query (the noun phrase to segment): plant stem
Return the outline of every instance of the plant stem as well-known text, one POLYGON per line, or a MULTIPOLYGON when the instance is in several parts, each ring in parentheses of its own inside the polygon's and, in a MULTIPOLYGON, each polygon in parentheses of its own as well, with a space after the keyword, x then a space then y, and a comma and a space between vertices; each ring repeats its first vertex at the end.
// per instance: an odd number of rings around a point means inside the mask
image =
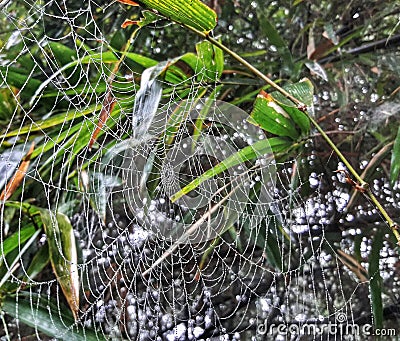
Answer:
POLYGON ((308 112, 304 103, 290 94, 284 89, 278 85, 256 68, 236 53, 223 44, 206 33, 197 30, 189 26, 183 25, 188 29, 205 39, 231 56, 240 63, 248 68, 249 70, 287 98, 297 105, 298 109, 304 112, 321 135, 334 151, 359 183, 361 187, 365 189, 368 196, 381 213, 386 220, 397 240, 397 243, 400 247, 400 234, 398 230, 398 226, 391 218, 385 209, 372 192, 368 184, 361 177, 325 132, 308 112))

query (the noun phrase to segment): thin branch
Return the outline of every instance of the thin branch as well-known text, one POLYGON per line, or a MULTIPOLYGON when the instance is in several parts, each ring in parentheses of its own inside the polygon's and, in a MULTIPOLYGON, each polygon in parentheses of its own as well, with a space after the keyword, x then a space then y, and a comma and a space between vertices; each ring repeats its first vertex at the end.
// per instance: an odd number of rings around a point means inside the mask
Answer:
POLYGON ((365 44, 359 47, 351 49, 347 51, 344 51, 342 55, 329 56, 321 59, 318 61, 320 64, 324 64, 337 61, 343 58, 343 55, 350 55, 356 56, 362 54, 375 51, 379 49, 384 49, 392 47, 396 47, 400 45, 400 34, 395 35, 389 38, 390 39, 385 38, 380 40, 365 44))
MULTIPOLYGON (((247 61, 236 53, 220 42, 212 37, 208 34, 186 25, 183 26, 205 39, 231 56, 240 63, 248 68, 252 72, 280 93, 297 105, 298 109, 304 112, 320 134, 344 164, 352 175, 353 175, 358 182, 360 187, 364 189, 366 194, 382 214, 397 240, 397 243, 400 247, 400 234, 398 230, 398 225, 394 222, 385 209, 380 203, 371 190, 368 183, 364 181, 346 158, 313 117, 313 116, 308 113, 306 105, 290 94, 284 89, 278 85, 247 61)), ((400 36, 395 36, 391 38, 391 40, 397 42, 396 38, 400 40, 400 36)), ((387 44, 389 40, 385 40, 385 44, 387 44)))

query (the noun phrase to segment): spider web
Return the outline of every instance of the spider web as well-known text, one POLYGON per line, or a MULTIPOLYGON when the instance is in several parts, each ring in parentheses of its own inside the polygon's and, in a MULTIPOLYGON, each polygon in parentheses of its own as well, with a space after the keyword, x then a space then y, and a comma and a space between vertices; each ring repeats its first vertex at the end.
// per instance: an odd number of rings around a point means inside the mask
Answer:
MULTIPOLYGON (((70 219, 77 245, 80 300, 76 321, 70 316, 68 304, 50 265, 32 279, 28 276, 31 258, 48 243, 43 228, 28 247, 19 233, 19 257, 3 257, 2 266, 8 274, 0 283, 9 285, 11 294, 19 293, 15 316, 4 314, 2 335, 14 340, 30 335, 38 339, 46 339, 46 331, 51 330, 54 338, 166 340, 207 339, 295 338, 297 334, 316 339, 329 337, 328 323, 354 327, 373 322, 366 264, 346 255, 352 252, 356 235, 361 235, 351 220, 378 216, 376 221, 384 225, 375 208, 360 206, 360 217, 350 217, 343 211, 351 196, 337 178, 321 172, 315 155, 277 163, 260 154, 246 170, 232 168, 210 179, 182 204, 172 204, 168 201, 181 181, 187 184, 221 159, 212 148, 225 141, 231 147, 231 154, 243 147, 252 135, 243 136, 243 127, 234 127, 220 120, 227 115, 225 105, 213 99, 213 90, 219 85, 206 79, 205 70, 200 68, 179 83, 159 76, 167 65, 149 66, 147 59, 124 59, 110 86, 110 77, 113 73, 110 50, 118 50, 104 32, 118 27, 126 16, 116 4, 101 6, 91 1, 80 4, 69 2, 3 2, 1 6, 1 22, 10 30, 1 49, 1 71, 2 89, 6 89, 12 107, 9 125, 2 130, 1 181, 2 189, 14 173, 34 139, 36 150, 43 150, 32 159, 18 198, 21 203, 28 199, 34 204, 52 212, 62 212, 70 219), (179 126, 175 138, 183 143, 171 144, 160 137, 180 106, 189 117, 179 126), (236 187, 253 181, 266 190, 263 198, 251 198, 250 187, 236 192, 236 187), (208 111, 198 140, 193 139, 193 128, 201 112, 209 103, 212 109, 208 111), (185 143, 206 142, 196 158, 182 149, 185 143), (108 98, 111 93, 115 105, 104 125, 98 123, 101 110, 111 103, 108 98), (217 210, 209 214, 209 201, 222 186, 224 190, 214 197, 217 210), (153 66, 158 74, 143 81, 143 74, 153 66), (23 301, 28 302, 31 315, 30 324, 23 310, 23 301), (152 181, 145 182, 154 175, 153 201, 148 195, 152 181), (338 214, 345 229, 341 230, 333 223, 338 214), (292 328, 292 332, 281 334, 277 326, 292 328), (317 169, 304 177, 303 166, 317 169), (101 128, 95 142, 89 146, 97 127, 101 128), (58 122, 47 126, 43 122, 53 117, 58 122), (42 307, 48 307, 46 320, 40 313, 42 307), (111 24, 105 19, 113 15, 119 19, 111 24), (188 234, 187 229, 200 221, 198 227, 188 234), (220 115, 218 122, 209 117, 216 113, 220 115), (216 205, 224 198, 230 198, 220 206, 216 205)), ((11 211, 2 205, 2 243, 11 233, 23 231, 26 222, 22 208, 11 211)), ((372 242, 364 239, 362 257, 367 257, 372 242)), ((383 266, 390 267, 397 257, 389 253, 383 266)), ((343 329, 336 329, 336 338, 349 334, 343 329)), ((139 33, 132 41, 134 48, 143 38, 139 33)), ((255 136, 263 133, 254 127, 255 136)))

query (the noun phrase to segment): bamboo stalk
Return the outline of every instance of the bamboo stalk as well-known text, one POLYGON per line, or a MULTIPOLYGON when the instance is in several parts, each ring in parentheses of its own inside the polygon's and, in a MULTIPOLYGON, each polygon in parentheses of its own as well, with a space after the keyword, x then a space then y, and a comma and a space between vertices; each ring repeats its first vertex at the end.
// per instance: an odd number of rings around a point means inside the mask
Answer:
POLYGON ((306 105, 290 94, 284 89, 278 85, 247 61, 222 43, 212 37, 208 34, 186 25, 182 25, 185 27, 208 41, 228 54, 240 63, 245 66, 254 74, 263 80, 272 87, 294 103, 298 109, 304 112, 324 139, 338 156, 358 182, 370 199, 381 213, 386 220, 389 226, 397 240, 397 245, 400 245, 400 234, 398 230, 398 225, 393 220, 372 192, 367 182, 365 182, 338 148, 312 116, 308 113, 306 105))

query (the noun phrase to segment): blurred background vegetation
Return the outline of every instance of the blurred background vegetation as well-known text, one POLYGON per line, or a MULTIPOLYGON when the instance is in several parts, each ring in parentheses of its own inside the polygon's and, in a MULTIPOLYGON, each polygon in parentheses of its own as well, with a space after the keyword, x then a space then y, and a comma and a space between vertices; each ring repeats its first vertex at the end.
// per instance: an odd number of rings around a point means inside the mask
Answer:
MULTIPOLYGON (((163 19, 147 25, 134 34, 138 26, 120 27, 126 19, 139 20, 142 9, 117 3, 34 1, 15 1, 0 3, 0 185, 2 191, 19 166, 29 166, 27 174, 1 209, 0 298, 3 313, 2 337, 30 339, 52 337, 102 338, 112 334, 119 339, 163 339, 175 333, 181 323, 186 329, 201 327, 200 338, 228 335, 230 339, 249 339, 256 335, 257 325, 266 320, 270 323, 301 323, 307 320, 334 321, 336 312, 345 312, 350 323, 360 324, 370 323, 379 328, 397 328, 400 309, 398 247, 383 218, 371 203, 334 171, 344 166, 316 130, 303 131, 294 139, 267 132, 268 138, 278 137, 287 142, 274 150, 279 172, 276 207, 281 217, 256 232, 239 222, 218 240, 199 251, 186 254, 184 248, 170 261, 186 264, 206 263, 203 281, 193 282, 194 273, 184 272, 177 266, 150 280, 144 279, 136 269, 150 252, 160 255, 155 238, 125 250, 124 239, 138 232, 130 217, 122 211, 109 212, 108 196, 100 194, 98 188, 117 186, 115 178, 103 176, 97 163, 115 144, 130 137, 130 118, 142 71, 158 63, 191 53, 175 62, 164 75, 162 105, 176 98, 186 99, 193 86, 198 88, 199 97, 214 93, 217 98, 236 105, 251 114, 258 92, 270 88, 226 54, 222 72, 217 79, 195 77, 202 50, 196 45, 201 39, 178 25, 163 19), (110 83, 115 104, 93 142, 93 135, 110 100, 110 83), (51 238, 76 238, 76 252, 70 244, 61 248, 51 238), (81 177, 84 171, 92 175, 88 184, 81 177), (76 256, 81 267, 71 268, 71 262, 76 256), (125 48, 129 51, 122 63, 118 64, 125 48), (81 297, 77 307, 75 294, 81 297), (96 191, 96 200, 89 196, 96 191)), ((280 1, 212 0, 205 3, 217 12, 218 24, 212 34, 279 84, 288 86, 307 76, 314 86, 313 115, 351 163, 368 183, 394 220, 399 218, 400 120, 400 5, 398 1, 280 1)))

